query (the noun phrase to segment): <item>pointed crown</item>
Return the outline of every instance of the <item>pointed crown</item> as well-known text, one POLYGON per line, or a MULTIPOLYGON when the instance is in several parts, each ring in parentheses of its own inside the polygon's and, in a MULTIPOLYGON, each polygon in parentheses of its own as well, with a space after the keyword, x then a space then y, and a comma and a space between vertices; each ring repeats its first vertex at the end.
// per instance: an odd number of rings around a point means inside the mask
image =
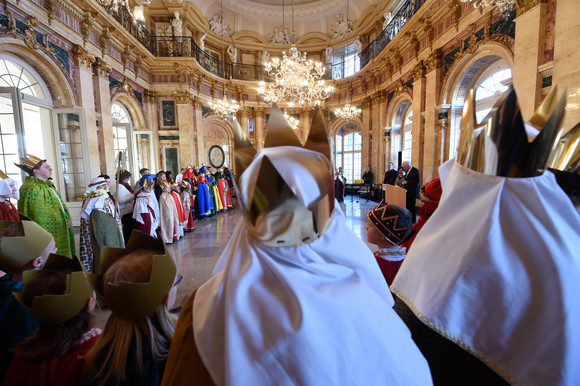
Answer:
POLYGON ((116 316, 123 320, 136 320, 146 316, 162 304, 165 297, 171 289, 176 275, 176 265, 172 257, 161 239, 155 239, 135 229, 131 235, 125 248, 103 247, 101 254, 100 265, 96 266, 94 274, 88 274, 89 280, 94 289, 102 298, 106 304, 116 316), (148 283, 122 282, 116 285, 103 280, 107 272, 113 264, 124 257, 138 251, 154 251, 151 273, 148 283))
POLYGON ((43 325, 57 325, 66 321, 77 315, 86 305, 93 292, 77 259, 71 259, 65 256, 51 254, 48 258, 42 270, 31 270, 23 272, 23 283, 24 291, 12 293, 43 325), (56 271, 60 271, 68 273, 66 277, 66 289, 64 293, 60 294, 38 294, 30 298, 27 295, 27 287, 34 285, 34 281, 46 275, 53 275, 56 271))
POLYGON ((32 175, 32 171, 34 167, 43 162, 46 161, 35 156, 27 153, 26 157, 21 157, 20 160, 21 164, 14 164, 18 167, 30 175, 32 175))
POLYGON ((523 122, 515 91, 512 87, 500 97, 487 116, 478 125, 475 114, 475 93, 472 89, 463 109, 461 125, 461 135, 457 159, 460 164, 475 171, 490 175, 509 177, 532 177, 542 174, 546 168, 550 156, 562 134, 562 123, 565 111, 566 99, 565 94, 557 99, 558 89, 556 85, 538 108, 527 124, 523 122))
POLYGON ((0 270, 8 272, 19 272, 31 261, 41 256, 52 240, 53 236, 34 221, 26 220, 16 222, 0 221, 0 270))
POLYGON ((6 173, 3 172, 5 171, 0 170, 0 180, 2 180, 10 178, 6 173))
POLYGON ((329 226, 334 207, 334 199, 331 172, 331 153, 325 126, 320 109, 315 111, 308 139, 303 147, 279 108, 274 106, 269 117, 263 151, 258 154, 238 122, 234 121, 235 166, 244 194, 240 194, 245 215, 246 224, 251 235, 264 244, 279 247, 293 247, 310 243, 321 237, 329 226), (301 181, 293 180, 292 171, 303 171, 301 181), (312 184, 304 184, 308 180, 312 184), (249 173, 243 173, 247 168, 249 173))
POLYGON ((549 164, 551 168, 574 174, 580 174, 580 122, 575 127, 568 132, 561 140, 556 147, 549 164))
POLYGON ((391 244, 398 245, 402 243, 412 230, 412 222, 411 213, 405 208, 395 205, 388 205, 386 201, 382 200, 375 208, 368 213, 367 217, 372 226, 374 226, 391 244))

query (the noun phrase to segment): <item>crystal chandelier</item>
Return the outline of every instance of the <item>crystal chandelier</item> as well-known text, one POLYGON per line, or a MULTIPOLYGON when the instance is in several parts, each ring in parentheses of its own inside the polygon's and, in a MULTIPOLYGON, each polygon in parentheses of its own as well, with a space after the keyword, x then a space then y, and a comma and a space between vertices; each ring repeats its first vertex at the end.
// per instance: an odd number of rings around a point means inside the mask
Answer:
MULTIPOLYGON (((222 77, 224 77, 223 93, 223 97, 221 100, 214 98, 209 103, 211 109, 215 115, 222 119, 226 121, 231 120, 235 120, 237 111, 240 107, 234 99, 230 104, 227 99, 225 89, 225 65, 224 34, 222 34, 222 77)), ((220 11, 222 26, 222 32, 224 29, 223 4, 223 0, 220 0, 220 11)))
MULTIPOLYGON (((352 106, 349 102, 349 94, 350 88, 348 83, 347 85, 347 90, 346 103, 342 109, 338 109, 335 113, 337 117, 345 119, 347 122, 352 119, 360 115, 362 111, 358 107, 352 106)), ((346 58, 346 51, 348 48, 349 29, 347 29, 347 33, 345 53, 346 58)), ((349 11, 348 9, 349 5, 349 1, 347 0, 347 27, 349 24, 349 16, 348 18, 349 11)), ((346 60, 345 63, 346 66, 346 60)))
POLYGON ((284 116, 285 118, 290 125, 293 130, 295 131, 298 129, 300 121, 295 118, 291 116, 287 113, 285 111, 284 116))
POLYGON ((463 2, 469 2, 474 8, 489 7, 494 7, 501 13, 508 16, 510 12, 515 8, 517 4, 517 0, 460 0, 463 2))
POLYGON ((266 84, 264 81, 259 82, 258 93, 266 103, 274 103, 287 102, 292 105, 297 104, 301 106, 308 105, 320 105, 321 101, 329 97, 334 91, 334 87, 325 85, 323 77, 326 72, 326 68, 322 63, 308 60, 305 52, 301 53, 296 46, 296 34, 294 28, 294 0, 292 1, 292 44, 288 52, 284 51, 282 61, 278 58, 274 58, 265 64, 265 69, 266 73, 274 78, 275 82, 266 84))

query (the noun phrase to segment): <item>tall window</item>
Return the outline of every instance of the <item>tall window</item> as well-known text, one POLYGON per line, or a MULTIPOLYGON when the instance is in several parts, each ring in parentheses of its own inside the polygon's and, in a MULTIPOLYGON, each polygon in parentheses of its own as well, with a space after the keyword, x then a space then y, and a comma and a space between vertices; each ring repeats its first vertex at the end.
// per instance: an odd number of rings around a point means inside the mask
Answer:
POLYGON ((354 74, 360 70, 360 57, 358 53, 357 45, 353 44, 345 48, 345 72, 344 77, 348 77, 354 74))
POLYGON ((413 112, 410 107, 407 113, 406 112, 402 133, 403 131, 403 152, 402 157, 403 161, 411 161, 412 149, 412 118, 413 112))
POLYGON ((354 183, 354 180, 361 178, 362 174, 361 164, 362 144, 362 137, 360 133, 351 131, 354 129, 359 129, 358 125, 351 123, 344 125, 335 139, 336 147, 336 168, 342 166, 347 183, 354 183), (346 132, 346 134, 342 134, 342 132, 346 132))
POLYGON ((130 155, 129 150, 129 135, 131 127, 131 120, 128 112, 122 104, 116 102, 112 104, 111 111, 113 122, 113 136, 115 155, 119 155, 119 152, 124 152, 127 162, 128 163, 124 166, 131 170, 129 158, 130 155))

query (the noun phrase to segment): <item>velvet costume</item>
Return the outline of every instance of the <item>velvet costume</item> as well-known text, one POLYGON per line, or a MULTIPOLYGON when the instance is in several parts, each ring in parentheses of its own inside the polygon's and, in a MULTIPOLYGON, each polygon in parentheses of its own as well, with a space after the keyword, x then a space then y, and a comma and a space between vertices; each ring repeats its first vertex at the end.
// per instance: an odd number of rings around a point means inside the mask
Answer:
POLYGON ((9 221, 16 222, 20 220, 20 218, 17 210, 14 206, 10 201, 9 199, 5 199, 7 200, 3 202, 0 202, 0 221, 9 221))
POLYGON ((32 176, 27 176, 25 181, 20 190, 20 199, 18 203, 18 211, 36 222, 46 230, 53 235, 58 249, 57 253, 66 256, 71 257, 75 255, 75 243, 71 217, 64 201, 50 180, 44 181, 32 176))

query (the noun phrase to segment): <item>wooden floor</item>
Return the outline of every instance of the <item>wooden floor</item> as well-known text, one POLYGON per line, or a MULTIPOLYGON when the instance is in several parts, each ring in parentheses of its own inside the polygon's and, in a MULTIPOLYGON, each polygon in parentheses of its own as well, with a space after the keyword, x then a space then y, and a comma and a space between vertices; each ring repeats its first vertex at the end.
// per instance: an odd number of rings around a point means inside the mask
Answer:
MULTIPOLYGON (((178 288, 175 306, 182 305, 192 292, 211 277, 215 265, 231 237, 237 223, 242 220, 242 212, 239 208, 220 213, 208 218, 195 222, 195 231, 187 233, 182 239, 168 246, 171 253, 177 264, 178 273, 183 274, 183 279, 178 288)), ((352 230, 366 243, 366 227, 368 221, 366 217, 367 213, 375 207, 378 203, 361 199, 357 196, 347 196, 341 206, 347 221, 352 230)), ((99 310, 97 314, 97 324, 102 327, 109 314, 108 310, 99 310)), ((367 243, 372 252, 377 250, 376 246, 367 243)))

